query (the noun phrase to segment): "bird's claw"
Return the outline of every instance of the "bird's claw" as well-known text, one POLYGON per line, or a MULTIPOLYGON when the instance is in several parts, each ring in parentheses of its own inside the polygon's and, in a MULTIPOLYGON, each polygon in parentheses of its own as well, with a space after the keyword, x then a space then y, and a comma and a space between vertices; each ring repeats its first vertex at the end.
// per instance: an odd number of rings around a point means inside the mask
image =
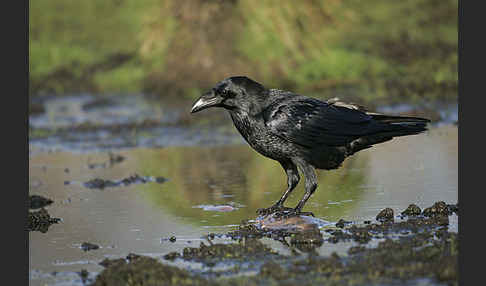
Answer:
POLYGON ((310 216, 315 217, 315 215, 311 212, 296 212, 297 215, 306 216, 310 216))
POLYGON ((264 216, 276 213, 283 213, 295 210, 292 208, 285 207, 282 205, 274 205, 268 208, 260 208, 256 210, 257 214, 264 216))
POLYGON ((264 216, 268 215, 273 214, 277 217, 282 217, 286 218, 296 216, 310 216, 315 217, 315 215, 311 212, 302 212, 299 210, 294 209, 296 208, 291 208, 285 207, 281 205, 274 205, 268 208, 263 208, 257 209, 257 214, 264 216))
POLYGON ((310 216, 315 217, 315 215, 311 212, 302 212, 294 209, 290 209, 292 210, 282 212, 280 213, 275 213, 276 217, 280 217, 287 218, 297 216, 310 216))

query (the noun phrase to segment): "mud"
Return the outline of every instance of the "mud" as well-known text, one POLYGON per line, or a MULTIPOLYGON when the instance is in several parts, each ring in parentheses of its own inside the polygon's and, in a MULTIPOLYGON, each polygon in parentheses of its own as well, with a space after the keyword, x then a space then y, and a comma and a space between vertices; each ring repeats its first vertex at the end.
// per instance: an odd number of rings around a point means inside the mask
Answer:
POLYGON ((91 243, 87 242, 83 242, 80 247, 83 251, 87 252, 88 251, 95 250, 100 248, 99 245, 98 245, 91 243))
POLYGON ((27 230, 30 231, 39 231, 43 233, 46 233, 51 225, 59 223, 62 220, 59 218, 52 218, 49 214, 45 208, 42 208, 38 211, 29 212, 28 214, 27 225, 27 230))
POLYGON ((45 113, 45 106, 43 101, 42 98, 38 97, 35 98, 29 97, 29 116, 32 115, 36 115, 45 113))
POLYGON ((297 233, 300 237, 298 241, 302 241, 304 238, 303 234, 307 234, 310 240, 315 240, 316 233, 319 233, 319 225, 327 224, 326 222, 306 216, 290 215, 292 216, 282 215, 279 213, 273 213, 275 214, 262 215, 258 217, 253 221, 251 222, 247 220, 241 222, 241 223, 236 230, 228 232, 226 235, 234 240, 239 240, 243 238, 259 238, 268 237, 280 241, 288 237, 295 236, 297 233))
POLYGON ((112 98, 103 97, 99 98, 95 98, 91 101, 82 104, 82 110, 85 111, 90 111, 98 109, 109 108, 117 104, 117 102, 112 98))
POLYGON ((413 204, 412 204, 408 206, 406 210, 401 213, 402 215, 407 216, 416 216, 421 214, 421 210, 417 205, 413 204))
POLYGON ((457 205, 450 205, 443 207, 445 203, 438 202, 429 208, 426 208, 421 214, 417 205, 410 205, 407 209, 402 212, 402 216, 396 218, 400 220, 395 222, 393 215, 391 216, 393 209, 386 209, 382 211, 377 216, 378 223, 366 223, 363 225, 353 225, 341 230, 328 229, 326 230, 331 236, 327 241, 334 243, 345 241, 353 241, 365 244, 371 240, 392 237, 397 237, 410 234, 415 235, 415 234, 434 231, 440 228, 447 228, 449 224, 449 216, 454 213, 453 209, 458 210, 457 205), (443 208, 438 208, 439 205, 443 208), (436 210, 433 213, 432 209, 436 210), (382 214, 385 218, 379 215, 382 214), (430 209, 429 212, 425 210, 430 209))
POLYGON ((114 187, 127 186, 133 184, 144 184, 150 182, 164 183, 167 179, 163 177, 159 177, 141 176, 137 174, 128 177, 121 180, 106 180, 98 178, 93 179, 88 181, 82 184, 87 188, 92 189, 100 189, 102 190, 108 187, 114 187))
POLYGON ((358 285, 403 284, 420 279, 428 279, 432 280, 429 284, 444 282, 453 285, 457 285, 457 263, 458 243, 456 234, 451 234, 440 239, 436 239, 428 235, 419 235, 396 240, 388 239, 379 243, 376 248, 350 248, 349 257, 340 257, 334 254, 329 257, 322 257, 310 256, 303 260, 293 262, 287 269, 280 269, 276 267, 268 267, 273 271, 266 271, 253 278, 255 281, 269 280, 273 282, 279 281, 286 282, 300 281, 300 285, 322 284, 329 285, 358 285))
MULTIPOLYGON (((220 270, 213 268, 206 271, 189 271, 166 265, 152 258, 139 256, 134 259, 105 259, 101 264, 107 268, 97 277, 95 285, 121 285, 129 282, 135 285, 156 285, 161 282, 167 285, 303 285, 410 285, 419 283, 423 285, 458 285, 458 235, 448 231, 444 218, 444 213, 432 216, 413 215, 406 220, 397 222, 389 220, 377 223, 360 225, 356 224, 343 228, 329 229, 323 233, 329 233, 339 241, 344 237, 361 242, 378 241, 376 247, 366 247, 363 243, 349 248, 346 255, 339 256, 335 252, 328 256, 321 256, 309 250, 309 255, 293 255, 289 256, 278 254, 261 242, 261 238, 270 235, 285 241, 285 237, 291 236, 291 246, 300 245, 320 244, 335 241, 324 240, 320 231, 314 232, 308 230, 292 234, 280 231, 262 231, 253 224, 244 221, 235 232, 225 234, 238 239, 238 243, 224 244, 213 244, 209 239, 209 246, 202 242, 199 248, 185 248, 182 253, 174 252, 165 255, 164 259, 172 261, 179 259, 195 262, 200 262, 211 267, 221 263, 239 261, 241 262, 232 268, 234 274, 230 275, 228 269, 220 270), (243 263, 260 264, 255 275, 238 275, 243 263), (395 236, 389 234, 401 234, 395 236)), ((432 206, 439 212, 443 204, 439 202, 432 206)))
POLYGON ((208 281, 201 277, 192 274, 188 271, 172 266, 162 264, 153 258, 142 256, 137 256, 136 258, 128 259, 119 259, 114 262, 103 264, 108 266, 98 276, 92 286, 125 285, 207 285, 211 285, 208 281))
POLYGON ((37 209, 45 207, 53 203, 54 201, 50 199, 46 198, 42 196, 36 195, 30 195, 28 200, 28 204, 30 209, 37 209))
POLYGON ((240 260, 245 261, 248 257, 257 258, 267 258, 278 254, 277 253, 257 239, 253 238, 241 239, 238 243, 228 244, 212 244, 210 240, 208 245, 201 241, 199 248, 187 247, 183 249, 182 254, 177 252, 172 252, 164 256, 164 259, 171 260, 178 258, 180 258, 187 261, 200 262, 206 265, 213 266, 217 263, 229 260, 240 260))
POLYGON ((111 152, 108 152, 109 159, 107 162, 99 163, 92 163, 88 164, 88 167, 91 169, 104 168, 112 168, 113 166, 122 162, 125 160, 125 157, 121 156, 122 155, 115 154, 111 152))
MULTIPOLYGON (((184 100, 162 104, 158 101, 154 101, 149 95, 140 94, 99 96, 86 94, 74 94, 61 97, 50 97, 39 100, 31 100, 29 119, 29 144, 41 150, 98 151, 137 147, 149 147, 218 145, 230 143, 241 142, 236 130, 229 129, 230 123, 223 119, 224 113, 211 113, 203 120, 191 116, 186 108, 192 104, 192 100, 184 100), (213 124, 209 125, 207 119, 217 123, 217 127, 213 124)), ((104 168, 109 167, 109 163, 95 164, 91 168, 104 168)))
MULTIPOLYGON (((246 144, 223 112, 208 112, 202 119, 191 116, 186 108, 193 102, 179 104, 177 108, 164 104, 157 105, 137 96, 101 98, 85 95, 74 95, 69 98, 45 98, 29 106, 29 148, 32 189, 36 189, 56 203, 34 205, 39 212, 29 212, 29 231, 47 231, 51 225, 61 221, 47 214, 61 214, 66 223, 52 227, 47 235, 32 233, 30 237, 33 282, 48 285, 50 280, 37 274, 59 272, 55 280, 69 279, 64 271, 75 271, 75 283, 94 283, 100 266, 85 263, 77 255, 99 261, 105 268, 96 285, 160 284, 173 279, 204 285, 254 285, 337 284, 341 285, 382 284, 457 284, 456 264, 449 264, 447 255, 437 255, 453 241, 448 229, 457 229, 457 218, 448 216, 458 214, 458 205, 449 205, 439 202, 435 205, 407 208, 409 198, 435 199, 439 194, 444 201, 455 201, 455 129, 432 129, 428 135, 412 137, 432 147, 424 151, 409 168, 422 168, 426 185, 425 196, 421 192, 425 185, 410 182, 398 175, 391 181, 374 182, 374 178, 381 178, 380 150, 376 149, 372 160, 365 156, 358 157, 360 165, 349 164, 352 176, 343 181, 352 182, 345 190, 353 190, 345 198, 332 195, 315 198, 317 204, 309 209, 319 217, 331 220, 327 225, 314 224, 303 217, 287 217, 277 220, 259 218, 244 222, 234 229, 233 225, 243 218, 253 218, 255 208, 267 205, 268 194, 259 197, 254 194, 281 189, 283 180, 268 180, 263 178, 276 177, 273 172, 258 178, 253 172, 260 159, 242 160, 243 164, 232 165, 248 147, 219 149, 221 145, 246 144), (159 170, 170 180, 165 186, 176 191, 173 196, 151 190, 158 178, 141 176, 145 170, 159 170), (377 184, 385 190, 387 197, 396 198, 404 185, 414 191, 398 202, 386 200, 372 206, 378 191, 372 188, 377 184), (122 193, 89 191, 86 186, 97 190, 127 186, 132 184, 143 184, 146 191, 122 193), (376 213, 369 214, 369 208, 378 207, 382 209, 392 204, 404 207, 376 221, 376 213), (103 248, 84 253, 79 246, 84 240, 103 243, 103 248), (406 271, 408 261, 417 268, 424 267, 424 275, 413 269, 402 280, 388 273, 406 271), (347 221, 343 219, 352 211, 369 221, 347 221), (130 251, 149 253, 154 259, 134 254, 120 258, 130 251), (88 152, 88 156, 67 155, 57 151, 88 152), (409 252, 397 257, 401 264, 395 263, 394 248, 409 252), (432 164, 427 162, 438 155, 448 159, 432 164), (437 260, 442 259, 444 273, 438 275, 437 260), (437 136, 447 144, 437 151, 437 136), (370 256, 383 260, 376 269, 370 256), (428 177, 432 168, 444 176, 428 177), (71 237, 61 244, 56 239, 66 234, 71 237), (89 152, 102 150, 104 155, 96 154, 95 162, 89 152), (173 147, 154 151, 154 147, 179 146, 168 152, 173 147), (430 261, 426 259, 427 253, 420 251, 429 246, 430 261), (75 185, 68 188, 62 186, 62 181, 75 185), (334 201, 353 198, 338 205, 334 201), (336 248, 340 256, 328 254, 336 248), (204 237, 202 245, 194 235, 204 237), (220 175, 226 169, 231 176, 220 175), (230 206, 230 200, 242 204, 230 206), (417 252, 420 257, 405 256, 417 252), (164 222, 157 219, 162 211, 164 222), (354 180, 359 175, 367 181, 354 180), (167 272, 160 275, 150 271, 167 272), (204 162, 201 169, 197 162, 204 162), (90 235, 97 232, 99 237, 90 235)), ((438 113, 437 125, 457 120, 456 107, 448 117, 438 113)), ((388 159, 394 149, 382 144, 381 156, 388 159)), ((394 114, 402 112, 401 106, 388 110, 394 114)), ((387 146, 398 146, 405 138, 387 146)), ((457 253, 451 253, 452 259, 457 259, 457 253)), ((159 177, 159 184, 166 179, 159 177)), ((275 173, 281 174, 277 167, 275 173)))
POLYGON ((438 216, 447 216, 453 213, 454 212, 458 213, 458 206, 457 204, 453 205, 448 205, 444 202, 443 201, 439 201, 434 204, 434 205, 423 210, 422 214, 425 216, 431 217, 438 216))
MULTIPOLYGON (((208 112, 203 120, 190 116, 187 107, 191 105, 193 101, 186 99, 162 104, 145 94, 127 95, 120 94, 103 96, 86 94, 73 94, 61 97, 31 98, 29 106, 29 144, 44 149, 50 150, 54 148, 64 150, 111 150, 115 148, 150 147, 218 145, 225 144, 243 143, 242 139, 222 112, 208 112)), ((437 112, 437 108, 430 108, 423 114, 417 114, 432 119, 434 123, 447 123, 451 124, 457 120, 457 105, 446 104, 443 112, 437 112)), ((416 107, 409 105, 386 106, 380 111, 388 113, 413 115, 416 107)))
POLYGON ((89 281, 88 278, 89 280, 88 276, 89 278, 89 273, 86 269, 82 269, 78 274, 80 277, 83 284, 85 284, 89 281))
POLYGON ((310 230, 302 231, 291 235, 290 244, 292 246, 303 252, 314 253, 315 249, 320 246, 324 243, 324 239, 322 233, 317 229, 312 229, 310 230))
POLYGON ((345 219, 341 219, 336 223, 336 227, 343 228, 344 228, 345 225, 349 224, 353 223, 352 222, 344 220, 345 219))
POLYGON ((385 208, 376 216, 376 220, 379 221, 386 221, 393 220, 394 218, 394 213, 393 209, 389 208, 385 208))

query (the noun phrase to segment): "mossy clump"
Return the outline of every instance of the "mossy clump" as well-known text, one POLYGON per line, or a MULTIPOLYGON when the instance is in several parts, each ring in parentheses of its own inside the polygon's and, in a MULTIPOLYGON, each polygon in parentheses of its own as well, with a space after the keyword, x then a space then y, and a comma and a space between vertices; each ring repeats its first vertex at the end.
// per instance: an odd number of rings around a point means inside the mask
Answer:
POLYGON ((42 208, 49 205, 53 203, 53 200, 49 199, 39 195, 30 195, 29 198, 28 202, 30 210, 31 209, 37 209, 42 208))
POLYGON ((314 252, 316 248, 320 247, 324 243, 324 239, 322 234, 318 228, 314 228, 316 229, 311 229, 293 234, 291 236, 290 242, 291 246, 295 247, 301 251, 306 252, 314 252))
POLYGON ((390 207, 383 210, 376 216, 380 223, 368 223, 360 226, 356 225, 340 229, 331 228, 326 230, 331 236, 326 241, 333 243, 345 241, 353 241, 366 244, 373 239, 382 238, 383 236, 394 235, 416 234, 422 232, 429 232, 449 225, 449 215, 453 214, 456 205, 447 205, 442 202, 436 202, 433 206, 426 208, 420 215, 419 208, 415 205, 410 205, 402 214, 406 214, 407 219, 402 221, 395 222, 393 219, 393 211, 390 207))
POLYGON ((118 181, 106 180, 98 178, 93 179, 88 181, 83 184, 86 188, 95 189, 99 189, 103 190, 105 188, 110 187, 127 186, 133 184, 144 184, 150 182, 154 182, 161 183, 165 182, 166 178, 158 177, 157 178, 146 176, 142 176, 135 174, 128 177, 118 181))
POLYGON ((38 211, 30 212, 28 213, 27 228, 28 231, 39 231, 43 233, 47 232, 49 227, 53 224, 57 224, 62 220, 59 218, 52 218, 49 214, 46 209, 42 208, 38 211))
POLYGON ((344 226, 345 226, 352 223, 352 222, 344 220, 345 219, 340 219, 336 224, 335 226, 339 228, 344 228, 344 226))
POLYGON ((296 233, 291 236, 291 244, 295 245, 296 244, 313 244, 322 245, 323 241, 323 237, 320 231, 316 228, 317 229, 313 229, 296 233))
POLYGON ((95 250, 100 248, 99 245, 98 245, 91 243, 87 242, 83 242, 80 247, 81 247, 82 250, 86 252, 87 251, 95 250))
MULTIPOLYGON (((285 243, 288 234, 290 238, 290 249, 303 247, 302 251, 311 250, 311 255, 286 256, 280 255, 262 243, 260 238, 239 237, 238 243, 224 244, 201 243, 199 248, 185 248, 181 253, 175 252, 167 254, 164 259, 180 258, 192 262, 201 262, 207 266, 211 266, 210 270, 184 270, 163 264, 152 258, 131 254, 124 259, 106 260, 100 262, 107 268, 98 276, 94 285, 272 285, 390 285, 414 284, 418 281, 434 284, 458 285, 458 234, 448 232, 448 216, 442 214, 432 216, 416 215, 402 221, 386 221, 361 225, 356 224, 343 228, 326 229, 331 236, 328 242, 336 242, 352 240, 362 243, 349 248, 345 257, 334 253, 328 256, 320 256, 314 248, 326 242, 319 230, 313 231, 309 230, 285 234, 281 237, 275 236, 285 243), (213 268, 216 262, 227 262, 234 268, 213 268), (375 246, 365 247, 363 244, 377 239, 382 240, 375 246), (249 270, 256 274, 242 275, 245 270, 249 270)), ((248 225, 244 224, 247 231, 257 231, 248 225)))
POLYGON ((447 216, 453 213, 452 212, 453 207, 450 208, 445 202, 441 201, 438 202, 434 203, 434 205, 423 210, 422 214, 425 216, 430 217, 444 215, 442 216, 447 216))
POLYGON ((235 240, 238 240, 244 238, 261 238, 265 236, 265 232, 260 228, 259 228, 254 224, 252 224, 247 221, 243 220, 240 225, 239 225, 237 230, 228 232, 227 235, 231 238, 235 240))
POLYGON ((376 216, 376 220, 379 221, 389 221, 394 219, 394 213, 393 209, 389 208, 385 208, 376 216))
POLYGON ((410 204, 407 208, 406 210, 401 213, 402 215, 411 216, 416 216, 421 214, 421 208, 414 204, 410 204))
POLYGON ((98 276, 92 286, 107 286, 130 285, 189 285, 214 285, 214 284, 201 277, 193 275, 188 271, 175 267, 162 264, 152 257, 138 256, 130 260, 118 259, 114 262, 111 263, 107 261, 103 264, 107 266, 98 276))
POLYGON ((168 260, 173 260, 176 258, 180 258, 189 261, 201 262, 205 264, 214 265, 215 263, 227 260, 248 259, 262 257, 266 257, 274 255, 278 255, 278 253, 261 242, 258 239, 246 238, 237 243, 225 244, 213 244, 207 245, 202 242, 198 248, 190 247, 183 248, 182 254, 175 252, 169 253, 163 257, 168 260))
POLYGON ((296 284, 303 285, 385 285, 406 284, 418 280, 429 280, 431 284, 438 283, 445 283, 449 285, 458 285, 458 262, 457 233, 448 233, 439 239, 427 232, 397 239, 387 239, 380 243, 374 248, 367 248, 360 246, 350 248, 348 257, 341 257, 335 253, 325 257, 313 255, 308 256, 304 259, 296 259, 287 263, 267 262, 263 265, 258 275, 247 278, 234 278, 229 281, 231 285, 292 285, 296 284))

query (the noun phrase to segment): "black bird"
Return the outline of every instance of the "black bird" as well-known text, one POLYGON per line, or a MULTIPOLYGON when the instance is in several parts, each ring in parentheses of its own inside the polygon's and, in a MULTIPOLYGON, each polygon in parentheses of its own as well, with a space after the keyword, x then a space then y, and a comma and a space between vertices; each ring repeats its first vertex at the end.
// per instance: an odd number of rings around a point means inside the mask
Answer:
POLYGON ((427 119, 415 117, 393 116, 369 112, 359 105, 345 103, 335 99, 323 101, 289 92, 276 89, 267 89, 261 84, 245 76, 233 76, 225 79, 200 97, 192 107, 191 114, 210 107, 222 107, 228 111, 235 126, 251 147, 261 154, 279 162, 287 174, 288 187, 280 199, 272 207, 257 210, 261 215, 276 212, 283 212, 289 214, 314 214, 302 212, 304 205, 318 187, 315 168, 328 170, 337 169, 347 157, 359 151, 392 139, 393 137, 417 134, 426 130, 427 119), (284 207, 284 202, 300 180, 298 167, 305 176, 305 194, 294 209, 284 207))

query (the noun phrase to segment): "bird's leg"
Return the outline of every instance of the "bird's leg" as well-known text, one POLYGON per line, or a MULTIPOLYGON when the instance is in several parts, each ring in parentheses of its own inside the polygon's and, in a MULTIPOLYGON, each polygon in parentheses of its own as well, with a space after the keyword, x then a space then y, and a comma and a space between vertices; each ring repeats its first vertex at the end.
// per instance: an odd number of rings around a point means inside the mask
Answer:
POLYGON ((299 160, 298 164, 302 171, 305 177, 305 193, 303 197, 295 208, 295 210, 294 208, 295 214, 302 215, 310 215, 314 216, 315 215, 311 212, 302 212, 302 210, 304 206, 307 201, 315 191, 317 187, 317 177, 315 171, 315 169, 310 165, 305 162, 299 160))
POLYGON ((295 188, 299 182, 300 178, 296 165, 289 161, 290 162, 280 162, 286 173, 287 177, 288 187, 280 199, 272 206, 268 208, 262 208, 257 210, 257 213, 261 215, 265 215, 277 212, 288 211, 293 211, 293 209, 284 207, 283 205, 285 201, 289 195, 295 188))
POLYGON ((298 171, 297 166, 290 162, 285 162, 287 163, 281 163, 282 167, 284 168, 287 175, 287 179, 288 187, 282 196, 277 202, 274 206, 279 206, 283 207, 283 205, 285 201, 293 190, 294 190, 300 180, 300 177, 298 171))

